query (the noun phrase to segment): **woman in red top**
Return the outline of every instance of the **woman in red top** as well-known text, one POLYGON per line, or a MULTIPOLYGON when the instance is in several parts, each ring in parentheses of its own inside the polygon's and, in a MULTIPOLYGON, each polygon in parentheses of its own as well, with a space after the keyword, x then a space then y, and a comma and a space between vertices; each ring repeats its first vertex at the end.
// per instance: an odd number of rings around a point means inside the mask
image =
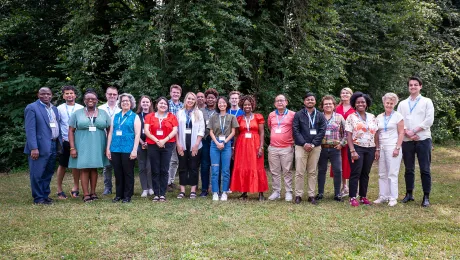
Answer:
POLYGON ((166 201, 165 195, 166 193, 169 175, 169 168, 171 156, 175 146, 178 122, 174 114, 168 112, 169 108, 168 101, 165 97, 161 97, 156 100, 156 106, 157 112, 148 114, 145 118, 144 131, 146 137, 146 141, 148 145, 148 153, 151 165, 153 188, 155 196, 154 196, 153 201, 166 201))
POLYGON ((258 192, 260 201, 264 200, 263 192, 268 191, 268 183, 264 165, 264 154, 263 150, 264 132, 264 119, 262 115, 252 113, 255 109, 256 105, 255 99, 251 96, 247 95, 240 98, 239 106, 243 108, 244 115, 238 117, 237 119, 239 126, 235 140, 235 154, 234 152, 235 161, 230 190, 242 192, 244 193, 239 197, 244 200, 247 199, 247 192, 258 192))
MULTIPOLYGON (((336 108, 336 113, 342 115, 345 121, 349 115, 355 113, 355 110, 351 106, 350 101, 351 95, 352 97, 353 91, 349 88, 344 88, 341 90, 340 97, 341 99, 339 104, 336 108)), ((348 158, 348 146, 344 146, 341 151, 342 167, 342 185, 341 192, 340 196, 343 197, 348 195, 349 189, 347 184, 350 177, 351 170, 348 158)), ((333 172, 331 167, 330 175, 333 177, 333 172)))

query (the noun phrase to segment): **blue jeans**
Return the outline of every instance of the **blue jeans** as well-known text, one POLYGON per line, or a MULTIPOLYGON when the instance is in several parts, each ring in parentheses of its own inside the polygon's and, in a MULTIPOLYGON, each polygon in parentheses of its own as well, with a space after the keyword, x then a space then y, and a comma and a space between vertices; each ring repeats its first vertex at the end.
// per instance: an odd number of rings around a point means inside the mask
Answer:
POLYGON ((210 136, 206 138, 202 139, 201 158, 201 167, 200 171, 202 186, 202 191, 208 191, 209 185, 210 171, 209 169, 211 164, 210 153, 210 146, 211 142, 213 142, 210 136))
POLYGON ((432 143, 431 139, 427 139, 420 141, 406 141, 402 143, 402 149, 403 159, 405 167, 405 176, 406 190, 411 193, 414 189, 415 177, 415 157, 417 154, 417 159, 418 159, 423 189, 424 193, 430 193, 431 189, 431 174, 430 170, 431 158, 432 143))
POLYGON ((219 192, 219 175, 220 169, 222 176, 222 191, 226 193, 229 189, 230 175, 230 164, 232 152, 231 147, 231 142, 226 143, 223 150, 219 150, 216 145, 212 140, 211 142, 210 151, 211 159, 211 163, 212 175, 211 179, 212 185, 212 192, 219 192))

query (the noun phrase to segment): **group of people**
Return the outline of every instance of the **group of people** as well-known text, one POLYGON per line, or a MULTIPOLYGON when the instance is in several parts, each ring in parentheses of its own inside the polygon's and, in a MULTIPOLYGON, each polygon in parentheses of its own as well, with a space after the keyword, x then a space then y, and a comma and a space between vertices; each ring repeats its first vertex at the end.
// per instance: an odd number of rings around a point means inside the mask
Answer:
MULTIPOLYGON (((115 86, 106 89, 107 103, 97 106, 99 100, 96 92, 89 90, 83 95, 84 106, 75 103, 76 89, 72 86, 63 87, 62 92, 65 103, 56 108, 51 103, 52 94, 50 88, 42 87, 38 93, 38 100, 25 108, 26 145, 24 152, 28 155, 32 195, 36 204, 51 204, 50 183, 54 171, 55 159, 59 156, 59 167, 57 171, 57 196, 61 199, 68 198, 61 186, 66 169, 71 167, 74 183, 69 195, 79 197, 81 183, 83 202, 96 201, 97 168, 104 168, 104 196, 112 193, 112 168, 115 175, 116 192, 113 202, 130 203, 134 192, 134 166, 137 158, 142 191, 141 197, 152 196, 153 202, 165 202, 167 190, 174 190, 176 172, 178 172, 180 189, 177 199, 207 197, 211 185, 212 200, 227 201, 229 192, 241 192, 240 199, 248 200, 248 193, 258 193, 258 200, 265 201, 264 192, 270 190, 264 164, 265 116, 255 112, 257 104, 254 97, 233 91, 226 97, 211 88, 197 93, 188 92, 181 103, 182 87, 173 84, 170 88, 170 99, 160 97, 154 101, 149 96, 141 96, 137 105, 134 97, 126 93, 119 95, 115 86), (197 195, 198 180, 201 179, 201 193, 197 195), (186 186, 190 186, 190 193, 186 192, 186 186)), ((318 111, 315 93, 307 92, 303 99, 304 108, 296 112, 289 110, 287 96, 280 94, 274 98, 275 110, 268 115, 267 123, 270 134, 270 143, 268 147, 268 160, 272 181, 272 193, 267 199, 276 200, 281 197, 282 177, 284 181, 284 200, 301 204, 304 193, 304 176, 307 176, 307 201, 314 204, 325 198, 324 191, 329 161, 334 190, 333 200, 341 201, 348 195, 351 207, 371 204, 367 197, 370 170, 375 159, 379 162, 379 195, 374 204, 386 203, 390 206, 396 205, 398 197, 398 176, 402 158, 405 165, 406 195, 402 202, 413 202, 415 155, 419 161, 423 190, 422 206, 428 207, 431 187, 430 163, 431 159, 431 126, 435 117, 431 99, 421 96, 422 80, 416 76, 408 79, 409 97, 401 102, 395 110, 399 100, 395 93, 387 93, 382 98, 385 111, 377 116, 367 112, 372 102, 369 95, 346 88, 341 90, 339 104, 333 95, 322 96, 318 111), (295 176, 291 169, 295 162, 295 176)))

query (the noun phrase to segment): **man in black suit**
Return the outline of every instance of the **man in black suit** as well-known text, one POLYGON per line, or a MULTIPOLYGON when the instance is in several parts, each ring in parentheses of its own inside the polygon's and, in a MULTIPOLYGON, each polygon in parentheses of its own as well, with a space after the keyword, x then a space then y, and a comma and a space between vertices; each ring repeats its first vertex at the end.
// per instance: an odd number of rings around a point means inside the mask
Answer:
POLYGON ((30 172, 30 178, 32 194, 35 204, 50 205, 53 201, 49 198, 50 190, 50 183, 54 172, 56 156, 62 145, 62 141, 59 124, 60 120, 57 108, 50 103, 52 97, 52 93, 50 89, 46 87, 42 87, 38 92, 38 100, 26 106, 24 113, 25 117, 26 145, 23 152, 28 155, 29 168, 30 172))

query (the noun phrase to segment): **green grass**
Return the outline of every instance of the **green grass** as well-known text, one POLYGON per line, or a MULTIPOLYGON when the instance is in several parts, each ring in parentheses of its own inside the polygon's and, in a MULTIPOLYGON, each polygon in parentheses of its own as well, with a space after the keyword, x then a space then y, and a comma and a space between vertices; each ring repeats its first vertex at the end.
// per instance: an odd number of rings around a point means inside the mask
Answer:
MULTIPOLYGON (((460 148, 437 146, 434 152, 432 167, 433 187, 431 199, 432 207, 426 209, 420 207, 421 197, 421 184, 418 175, 416 180, 415 203, 404 205, 400 203, 393 209, 385 205, 351 208, 347 202, 339 203, 332 201, 332 180, 327 178, 326 197, 317 207, 306 203, 295 205, 283 201, 258 203, 255 193, 251 195, 252 201, 240 202, 235 198, 240 194, 231 194, 229 202, 212 202, 211 198, 192 200, 186 199, 182 200, 174 199, 178 192, 168 193, 168 202, 155 204, 148 199, 139 198, 140 186, 136 177, 136 196, 131 204, 113 204, 110 197, 104 197, 99 201, 85 205, 79 198, 56 202, 53 206, 34 206, 31 202, 28 173, 19 171, 13 174, 0 174, 0 259, 7 259, 115 259, 297 259, 313 258, 330 259, 421 259, 460 259, 460 253, 460 201, 460 168, 458 163, 460 156, 460 148)), ((374 200, 378 193, 376 168, 372 170, 369 192, 369 199, 374 200)), ((66 193, 71 186, 70 172, 65 179, 66 193)), ((400 198, 404 195, 403 173, 400 177, 400 198)), ((98 189, 101 194, 103 183, 100 175, 98 189)), ((53 195, 56 191, 54 177, 52 183, 53 195)))

